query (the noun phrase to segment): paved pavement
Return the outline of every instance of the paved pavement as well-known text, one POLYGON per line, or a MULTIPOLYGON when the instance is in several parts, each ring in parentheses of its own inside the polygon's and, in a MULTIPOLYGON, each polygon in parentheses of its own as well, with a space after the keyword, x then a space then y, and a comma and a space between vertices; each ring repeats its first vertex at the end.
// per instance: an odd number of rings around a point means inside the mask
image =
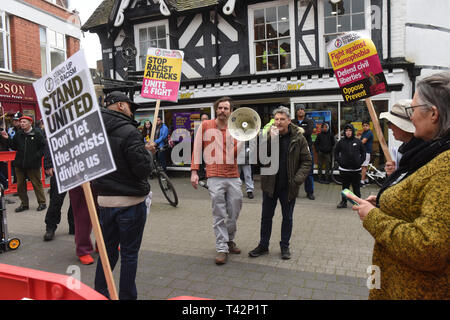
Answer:
MULTIPOLYGON (((333 184, 326 185, 315 183, 315 201, 308 200, 302 188, 297 199, 294 214, 294 226, 291 241, 291 260, 281 260, 279 247, 281 224, 281 213, 279 205, 275 214, 269 255, 251 259, 247 253, 258 245, 262 196, 258 176, 256 180, 255 199, 245 198, 238 222, 236 242, 243 252, 239 255, 230 255, 227 265, 219 266, 214 264, 215 251, 209 195, 206 189, 193 190, 188 178, 179 173, 173 178, 180 200, 178 208, 171 207, 163 197, 155 179, 152 184, 153 196, 151 211, 147 221, 139 259, 137 282, 139 299, 165 299, 182 295, 218 299, 278 300, 295 299, 331 300, 350 299, 367 299, 368 295, 366 270, 370 264, 374 240, 362 226, 359 217, 350 209, 335 209, 340 199, 340 186, 333 184)), ((96 264, 85 266, 80 263, 75 254, 74 236, 69 235, 66 214, 69 200, 67 196, 63 209, 63 215, 54 240, 49 242, 43 242, 45 211, 36 212, 37 204, 33 191, 30 195, 30 210, 18 214, 13 211, 20 203, 17 197, 7 196, 17 203, 7 205, 10 237, 19 237, 22 243, 19 249, 0 254, 0 263, 14 265, 63 274, 70 274, 73 265, 79 267, 82 282, 93 288, 96 264)), ((362 197, 377 193, 377 186, 362 188, 362 197)), ((119 284, 119 262, 113 273, 117 288, 119 284)), ((95 260, 99 255, 94 253, 95 260)))

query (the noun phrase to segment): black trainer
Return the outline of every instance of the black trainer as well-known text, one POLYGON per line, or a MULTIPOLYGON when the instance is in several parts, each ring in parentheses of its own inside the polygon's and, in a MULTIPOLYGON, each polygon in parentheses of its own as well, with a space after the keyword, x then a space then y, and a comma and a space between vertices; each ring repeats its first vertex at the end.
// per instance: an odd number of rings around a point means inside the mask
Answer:
POLYGON ((17 208, 16 207, 15 212, 22 212, 29 209, 29 206, 26 206, 22 204, 17 208))
POLYGON ((53 230, 47 230, 44 236, 44 241, 49 241, 53 240, 55 235, 55 231, 53 230))
POLYGON ((248 253, 250 257, 257 257, 266 254, 270 253, 269 252, 268 248, 261 247, 259 244, 257 247, 248 253))
POLYGON ((337 206, 337 208, 347 208, 347 201, 341 201, 337 206))
POLYGON ((287 260, 291 258, 291 256, 289 248, 285 248, 281 247, 281 258, 285 260, 287 260))

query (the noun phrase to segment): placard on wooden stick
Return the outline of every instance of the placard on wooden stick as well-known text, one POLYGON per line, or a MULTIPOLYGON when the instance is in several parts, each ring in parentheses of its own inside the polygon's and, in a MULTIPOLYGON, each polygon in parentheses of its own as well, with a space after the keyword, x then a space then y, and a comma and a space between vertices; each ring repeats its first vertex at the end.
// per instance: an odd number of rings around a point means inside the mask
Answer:
POLYGON ((155 133, 160 104, 161 100, 177 102, 178 100, 178 93, 180 84, 182 64, 184 55, 183 51, 158 48, 148 48, 145 67, 141 96, 148 99, 157 99, 156 104, 150 141, 153 142, 155 133))
POLYGON ((349 32, 337 37, 336 39, 327 44, 327 51, 343 97, 346 102, 353 102, 364 98, 385 157, 389 161, 393 161, 390 154, 380 126, 379 121, 370 97, 387 91, 387 83, 385 77, 377 52, 375 45, 369 37, 359 33, 353 32, 349 32))
POLYGON ((47 75, 33 83, 39 105, 40 111, 43 117, 47 140, 52 158, 54 173, 57 183, 59 193, 66 192, 82 184, 92 224, 111 298, 117 300, 118 298, 96 211, 95 206, 90 188, 89 181, 93 180, 116 170, 114 161, 98 104, 91 76, 83 50, 82 49, 54 69, 47 75))

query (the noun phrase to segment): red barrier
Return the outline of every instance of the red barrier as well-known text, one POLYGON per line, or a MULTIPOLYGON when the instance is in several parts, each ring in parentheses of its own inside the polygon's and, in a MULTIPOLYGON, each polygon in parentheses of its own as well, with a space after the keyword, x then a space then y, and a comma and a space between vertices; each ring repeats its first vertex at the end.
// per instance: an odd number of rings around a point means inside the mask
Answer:
MULTIPOLYGON (((12 176, 12 171, 11 162, 15 160, 16 152, 17 151, 3 151, 1 152, 0 153, 0 162, 7 162, 8 170, 8 177, 7 175, 8 183, 8 189, 5 190, 5 194, 17 193, 17 184, 12 182, 13 181, 12 176)), ((43 157, 42 159, 42 176, 41 180, 44 188, 48 188, 50 185, 45 183, 45 174, 43 162, 43 157)), ((33 190, 33 186, 32 185, 28 180, 27 185, 27 189, 28 191, 33 190)))
POLYGON ((4 264, 0 264, 0 300, 20 300, 24 299, 41 300, 108 300, 103 295, 72 277, 68 276, 4 264))
POLYGON ((188 296, 179 296, 175 297, 167 299, 168 300, 212 300, 212 299, 196 297, 188 296))

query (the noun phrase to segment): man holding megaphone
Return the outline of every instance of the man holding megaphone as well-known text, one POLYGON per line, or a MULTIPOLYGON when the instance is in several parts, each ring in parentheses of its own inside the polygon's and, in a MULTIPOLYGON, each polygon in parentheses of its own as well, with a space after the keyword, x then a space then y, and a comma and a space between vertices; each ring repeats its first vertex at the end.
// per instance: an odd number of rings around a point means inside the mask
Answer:
POLYGON ((228 127, 228 120, 233 110, 232 98, 224 97, 217 100, 214 104, 214 108, 216 115, 215 119, 203 121, 198 128, 194 143, 191 168, 191 183, 194 188, 197 189, 199 182, 198 170, 202 161, 202 150, 206 168, 206 176, 208 179, 207 183, 212 202, 213 226, 216 239, 216 248, 217 254, 215 258, 215 264, 220 265, 225 264, 229 253, 238 254, 241 252, 234 241, 237 228, 237 221, 242 205, 243 194, 241 188, 241 183, 237 162, 237 158, 238 150, 243 146, 243 141, 237 142, 230 134, 228 127))
POLYGON ((275 140, 279 145, 279 151, 278 155, 271 154, 272 161, 276 155, 279 165, 276 173, 269 175, 261 175, 261 186, 263 193, 262 213, 260 235, 260 241, 257 247, 248 253, 250 257, 258 257, 269 252, 269 244, 272 228, 272 221, 278 200, 281 202, 282 216, 281 237, 280 246, 282 259, 290 259, 290 254, 289 243, 292 231, 293 217, 293 212, 299 188, 304 182, 310 171, 312 161, 306 138, 303 135, 304 129, 291 124, 290 113, 289 109, 282 105, 273 111, 274 117, 273 125, 269 128, 267 147, 273 143, 269 140, 275 140))

